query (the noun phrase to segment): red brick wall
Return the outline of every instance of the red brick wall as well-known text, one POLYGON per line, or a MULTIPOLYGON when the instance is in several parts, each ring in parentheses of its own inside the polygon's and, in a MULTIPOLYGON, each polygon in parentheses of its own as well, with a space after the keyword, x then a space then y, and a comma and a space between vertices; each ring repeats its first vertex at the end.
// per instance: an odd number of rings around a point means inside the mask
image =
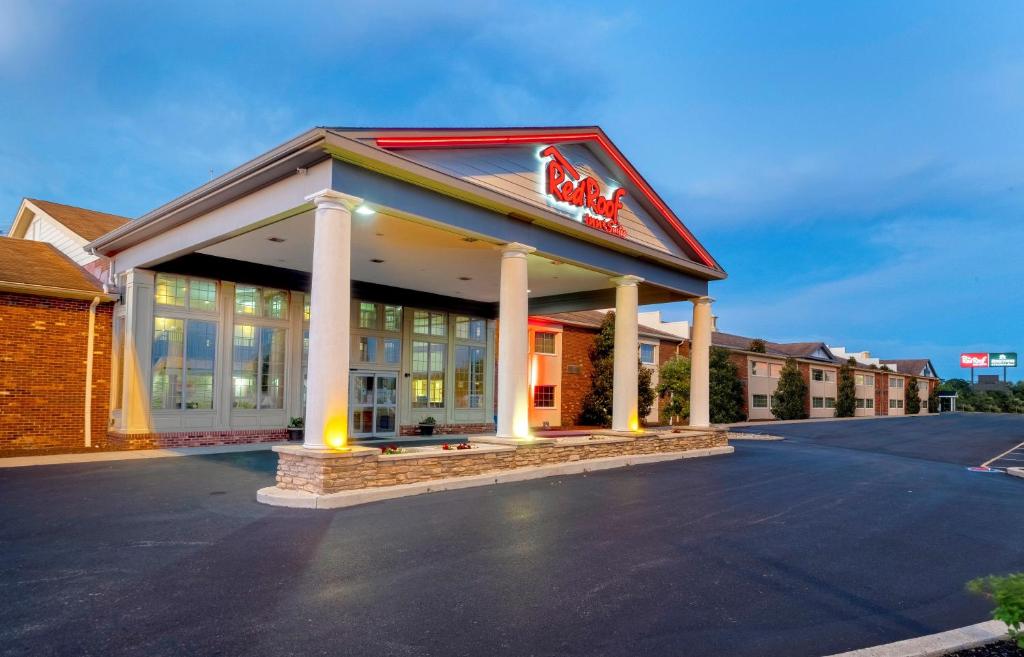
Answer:
POLYGON ((889 408, 888 403, 888 396, 889 386, 888 375, 883 371, 875 371, 875 415, 888 415, 889 408))
POLYGON ((593 369, 590 359, 590 351, 597 333, 596 329, 590 329, 564 325, 562 335, 562 361, 561 420, 563 426, 574 426, 581 411, 584 397, 590 389, 593 369))
POLYGON ((679 344, 663 340, 661 340, 659 348, 659 368, 677 355, 679 344))
MULTIPOLYGON (((5 293, 0 293, 0 451, 79 448, 84 446, 84 410, 89 308, 90 302, 5 293)), ((92 437, 94 444, 104 444, 109 418, 111 328, 113 304, 105 302, 97 307, 95 332, 92 401, 92 437)))

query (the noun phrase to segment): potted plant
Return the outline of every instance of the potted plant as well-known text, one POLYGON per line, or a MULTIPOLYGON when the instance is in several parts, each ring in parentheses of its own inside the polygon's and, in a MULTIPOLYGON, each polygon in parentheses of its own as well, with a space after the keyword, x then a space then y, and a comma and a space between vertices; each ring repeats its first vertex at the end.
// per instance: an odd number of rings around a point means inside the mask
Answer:
POLYGON ((419 422, 419 429, 420 435, 429 436, 433 435, 436 423, 436 420, 432 416, 428 416, 419 422))
POLYGON ((288 441, 302 441, 304 437, 304 417, 292 417, 289 422, 288 429, 288 441))

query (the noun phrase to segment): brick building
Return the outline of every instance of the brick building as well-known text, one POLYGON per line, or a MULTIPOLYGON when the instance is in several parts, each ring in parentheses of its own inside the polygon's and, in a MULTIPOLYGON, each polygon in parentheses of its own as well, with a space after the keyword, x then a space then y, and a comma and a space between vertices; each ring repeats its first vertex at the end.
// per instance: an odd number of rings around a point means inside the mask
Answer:
MULTIPOLYGON (((576 425, 582 408, 584 397, 590 389, 593 370, 590 353, 606 314, 602 311, 578 311, 530 317, 530 363, 529 378, 531 389, 530 423, 532 427, 568 428, 576 425)), ((638 356, 641 366, 652 371, 652 385, 657 386, 660 366, 679 353, 684 340, 678 335, 638 323, 639 347, 638 356)), ((649 424, 657 423, 659 418, 658 399, 644 421, 649 424)))
POLYGON ((67 450, 105 446, 109 414, 111 372, 110 349, 114 299, 91 275, 49 243, 0 236, 0 452, 15 453, 24 450, 67 450))

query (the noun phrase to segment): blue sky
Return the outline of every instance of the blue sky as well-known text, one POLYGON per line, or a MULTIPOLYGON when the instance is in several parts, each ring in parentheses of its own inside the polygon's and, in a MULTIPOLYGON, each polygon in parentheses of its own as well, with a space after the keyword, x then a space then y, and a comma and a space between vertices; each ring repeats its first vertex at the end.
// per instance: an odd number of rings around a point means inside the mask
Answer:
MULTIPOLYGON (((1024 271, 1019 254, 1024 235, 1024 4, 1019 2, 655 3, 639 9, 626 3, 468 2, 283 3, 279 2, 52 2, 5 0, 0 9, 0 225, 6 227, 24 195, 136 216, 314 125, 397 125, 422 126, 600 124, 726 268, 731 278, 712 287, 722 330, 780 340, 817 339, 889 357, 931 356, 942 376, 958 376, 959 351, 1024 350, 1024 271)), ((686 305, 664 309, 669 319, 689 316, 686 305)))

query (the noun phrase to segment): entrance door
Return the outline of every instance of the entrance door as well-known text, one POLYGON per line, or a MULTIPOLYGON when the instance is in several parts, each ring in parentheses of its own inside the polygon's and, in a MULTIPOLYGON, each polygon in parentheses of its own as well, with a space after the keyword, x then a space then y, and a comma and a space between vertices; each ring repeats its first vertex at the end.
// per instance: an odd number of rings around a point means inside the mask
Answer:
POLYGON ((351 398, 350 403, 350 435, 354 438, 389 437, 397 435, 397 374, 392 372, 353 372, 350 377, 351 398))

